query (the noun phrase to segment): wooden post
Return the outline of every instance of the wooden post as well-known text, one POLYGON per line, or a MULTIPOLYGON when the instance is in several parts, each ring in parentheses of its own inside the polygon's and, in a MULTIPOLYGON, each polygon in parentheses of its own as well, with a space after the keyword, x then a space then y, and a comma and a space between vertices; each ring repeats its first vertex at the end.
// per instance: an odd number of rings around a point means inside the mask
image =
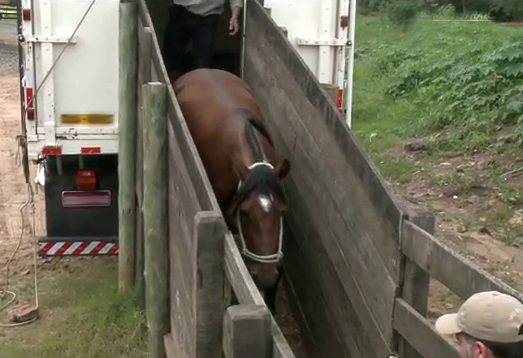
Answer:
POLYGON ((266 306, 246 305, 235 305, 227 308, 224 318, 223 329, 223 350, 225 358, 273 358, 273 348, 271 330, 271 316, 266 306))
POLYGON ((143 179, 144 187, 143 210, 144 241, 145 295, 148 336, 149 358, 165 358, 165 352, 163 338, 169 331, 169 263, 167 187, 168 183, 167 176, 167 87, 164 83, 155 82, 142 85, 143 107, 143 158, 144 166, 143 179))
POLYGON ((118 161, 119 193, 118 197, 119 217, 119 275, 118 282, 120 290, 126 290, 134 286, 135 262, 136 218, 136 197, 135 193, 136 179, 136 163, 135 159, 137 112, 137 45, 138 3, 120 3, 119 14, 119 138, 118 161))
MULTIPOLYGON (((429 293, 430 275, 409 259, 404 256, 403 269, 403 284, 401 293, 401 297, 419 313, 424 317, 427 317, 429 293)), ((431 213, 427 211, 419 209, 409 213, 409 220, 432 235, 435 231, 435 216, 431 213)), ((399 354, 402 358, 422 358, 420 354, 405 340, 400 337, 398 340, 398 345, 397 349, 399 354)))
MULTIPOLYGON (((138 196, 138 202, 139 206, 136 214, 136 248, 135 271, 135 284, 141 310, 145 310, 145 294, 144 271, 143 215, 142 211, 143 201, 143 144, 141 138, 141 120, 138 118, 137 129, 136 163, 140 163, 141 168, 137 168, 136 177, 136 189, 138 196)), ((143 36, 139 36, 139 59, 138 70, 141 75, 141 79, 142 83, 149 82, 151 79, 152 32, 150 27, 143 27, 143 36)))
POLYGON ((196 345, 197 349, 196 358, 222 358, 222 352, 220 348, 222 339, 223 317, 224 306, 223 298, 224 278, 225 274, 224 269, 224 245, 226 226, 219 212, 211 211, 202 211, 195 214, 195 227, 193 244, 197 246, 197 281, 196 302, 196 320, 197 330, 196 345))

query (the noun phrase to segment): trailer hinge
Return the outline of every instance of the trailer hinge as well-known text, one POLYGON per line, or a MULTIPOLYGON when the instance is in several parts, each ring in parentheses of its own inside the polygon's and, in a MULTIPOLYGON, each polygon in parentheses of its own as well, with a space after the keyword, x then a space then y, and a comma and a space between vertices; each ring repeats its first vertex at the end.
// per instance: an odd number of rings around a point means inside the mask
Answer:
POLYGON ((71 36, 49 35, 26 35, 25 38, 19 40, 24 40, 20 42, 41 43, 58 43, 65 44, 69 43, 72 44, 76 43, 77 37, 73 35, 72 39, 71 36))
POLYGON ((297 37, 296 40, 296 44, 299 46, 334 46, 334 47, 347 45, 347 40, 343 39, 331 38, 311 38, 297 37))

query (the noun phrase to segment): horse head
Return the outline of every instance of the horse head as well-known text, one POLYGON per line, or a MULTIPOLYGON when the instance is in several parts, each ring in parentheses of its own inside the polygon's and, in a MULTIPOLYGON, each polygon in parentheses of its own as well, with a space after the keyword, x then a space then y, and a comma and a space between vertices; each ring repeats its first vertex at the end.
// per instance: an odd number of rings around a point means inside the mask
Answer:
POLYGON ((240 181, 237 192, 226 213, 233 221, 240 238, 239 246, 247 267, 250 273, 259 289, 271 289, 278 283, 280 276, 280 269, 282 256, 283 222, 282 217, 287 207, 287 199, 281 181, 288 173, 290 169, 290 162, 285 159, 278 165, 274 167, 265 161, 256 162, 247 168, 236 168, 240 181))

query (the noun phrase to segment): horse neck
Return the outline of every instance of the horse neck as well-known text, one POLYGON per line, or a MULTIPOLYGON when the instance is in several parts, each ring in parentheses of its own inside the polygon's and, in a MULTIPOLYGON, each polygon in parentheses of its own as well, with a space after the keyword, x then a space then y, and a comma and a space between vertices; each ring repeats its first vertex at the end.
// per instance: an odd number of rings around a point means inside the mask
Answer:
POLYGON ((270 140, 266 137, 265 133, 262 133, 256 126, 252 126, 247 120, 244 126, 250 126, 250 129, 245 127, 244 133, 245 135, 242 141, 243 146, 242 151, 246 155, 243 155, 243 164, 246 168, 251 169, 255 166, 264 163, 271 165, 274 159, 274 152, 270 140))

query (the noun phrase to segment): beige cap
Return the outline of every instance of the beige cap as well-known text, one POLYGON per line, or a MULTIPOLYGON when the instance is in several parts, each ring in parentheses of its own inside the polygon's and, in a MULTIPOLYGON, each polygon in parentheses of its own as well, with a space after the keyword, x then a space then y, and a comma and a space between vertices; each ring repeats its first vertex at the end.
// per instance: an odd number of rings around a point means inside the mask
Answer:
POLYGON ((520 330, 523 323, 523 304, 514 297, 495 291, 487 291, 475 294, 465 301, 456 314, 444 314, 435 322, 435 329, 440 333, 446 335, 453 335, 463 332, 478 339, 499 343, 513 343, 523 341, 523 334, 520 334, 520 330))

